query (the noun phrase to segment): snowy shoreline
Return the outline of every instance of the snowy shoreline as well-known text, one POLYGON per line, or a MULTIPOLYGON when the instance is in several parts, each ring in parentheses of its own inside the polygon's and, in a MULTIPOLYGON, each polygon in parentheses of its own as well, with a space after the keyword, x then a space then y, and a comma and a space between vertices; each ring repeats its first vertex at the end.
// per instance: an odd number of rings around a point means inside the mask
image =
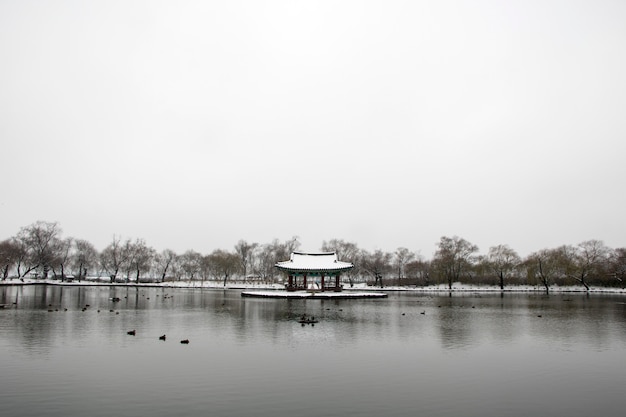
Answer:
MULTIPOLYGON (((134 282, 122 283, 118 282, 114 283, 87 280, 67 282, 50 279, 46 280, 25 278, 23 280, 17 279, 11 279, 0 281, 0 286, 48 285, 57 286, 109 287, 114 286, 118 287, 167 288, 195 289, 242 290, 284 291, 284 286, 280 284, 273 284, 234 282, 224 284, 223 281, 204 281, 196 282, 182 281, 158 283, 140 283, 134 282)), ((453 292, 476 292, 489 293, 508 292, 513 293, 518 292, 545 293, 545 288, 541 286, 519 285, 509 285, 502 289, 498 286, 476 285, 469 285, 457 283, 450 289, 447 284, 441 284, 418 287, 399 286, 375 287, 364 284, 356 284, 352 287, 344 286, 343 293, 357 292, 407 292, 430 293, 453 292)), ((569 286, 550 286, 550 293, 599 293, 626 294, 626 288, 592 287, 587 291, 583 287, 569 286)), ((311 287, 310 292, 319 293, 319 289, 311 287)))

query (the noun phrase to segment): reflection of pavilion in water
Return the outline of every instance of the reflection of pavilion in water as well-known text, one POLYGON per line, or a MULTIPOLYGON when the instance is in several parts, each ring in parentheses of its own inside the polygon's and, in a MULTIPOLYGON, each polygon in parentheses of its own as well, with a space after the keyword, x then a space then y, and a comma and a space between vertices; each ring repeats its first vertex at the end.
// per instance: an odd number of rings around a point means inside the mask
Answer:
POLYGON ((345 272, 353 268, 353 263, 339 261, 335 252, 312 253, 298 252, 293 252, 290 257, 291 260, 279 262, 275 266, 280 270, 285 271, 288 275, 288 280, 285 286, 287 291, 308 290, 311 286, 321 291, 333 291, 340 292, 342 288, 340 277, 342 272, 345 272))

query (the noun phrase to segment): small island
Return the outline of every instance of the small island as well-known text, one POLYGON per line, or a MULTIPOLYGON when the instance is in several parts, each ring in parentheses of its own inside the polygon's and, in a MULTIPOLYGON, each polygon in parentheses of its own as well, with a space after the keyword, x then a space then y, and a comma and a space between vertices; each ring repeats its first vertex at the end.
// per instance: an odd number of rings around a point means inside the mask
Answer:
POLYGON ((359 292, 351 291, 344 292, 340 277, 342 272, 348 271, 355 266, 351 263, 338 260, 336 252, 309 253, 305 252, 292 252, 289 260, 276 263, 274 267, 288 274, 284 290, 270 291, 242 291, 242 297, 282 298, 338 299, 371 298, 382 298, 387 297, 387 293, 363 291, 359 292))

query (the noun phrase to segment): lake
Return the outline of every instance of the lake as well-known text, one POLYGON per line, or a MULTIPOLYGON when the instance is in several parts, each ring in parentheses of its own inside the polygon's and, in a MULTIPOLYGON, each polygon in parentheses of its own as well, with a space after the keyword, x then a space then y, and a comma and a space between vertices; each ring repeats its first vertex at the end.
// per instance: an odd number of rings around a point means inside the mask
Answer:
POLYGON ((478 293, 429 294, 392 291, 385 299, 316 300, 259 299, 241 297, 241 291, 119 287, 66 287, 37 285, 0 287, 0 304, 9 304, 0 313, 0 412, 5 416, 90 416, 233 416, 314 417, 329 416, 478 416, 483 417, 524 416, 623 416, 626 405, 626 296, 602 294, 478 293), (318 320, 316 325, 302 325, 297 321, 303 314, 318 320))

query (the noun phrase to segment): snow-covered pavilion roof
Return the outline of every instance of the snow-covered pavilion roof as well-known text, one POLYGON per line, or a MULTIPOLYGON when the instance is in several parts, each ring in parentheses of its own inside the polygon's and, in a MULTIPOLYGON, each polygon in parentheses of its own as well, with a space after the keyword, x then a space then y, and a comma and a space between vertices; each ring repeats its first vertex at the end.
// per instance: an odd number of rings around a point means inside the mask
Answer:
POLYGON ((274 265, 279 269, 291 272, 335 272, 346 271, 353 268, 353 264, 348 262, 339 261, 335 252, 310 253, 300 252, 292 252, 290 259, 291 260, 279 262, 274 265))

